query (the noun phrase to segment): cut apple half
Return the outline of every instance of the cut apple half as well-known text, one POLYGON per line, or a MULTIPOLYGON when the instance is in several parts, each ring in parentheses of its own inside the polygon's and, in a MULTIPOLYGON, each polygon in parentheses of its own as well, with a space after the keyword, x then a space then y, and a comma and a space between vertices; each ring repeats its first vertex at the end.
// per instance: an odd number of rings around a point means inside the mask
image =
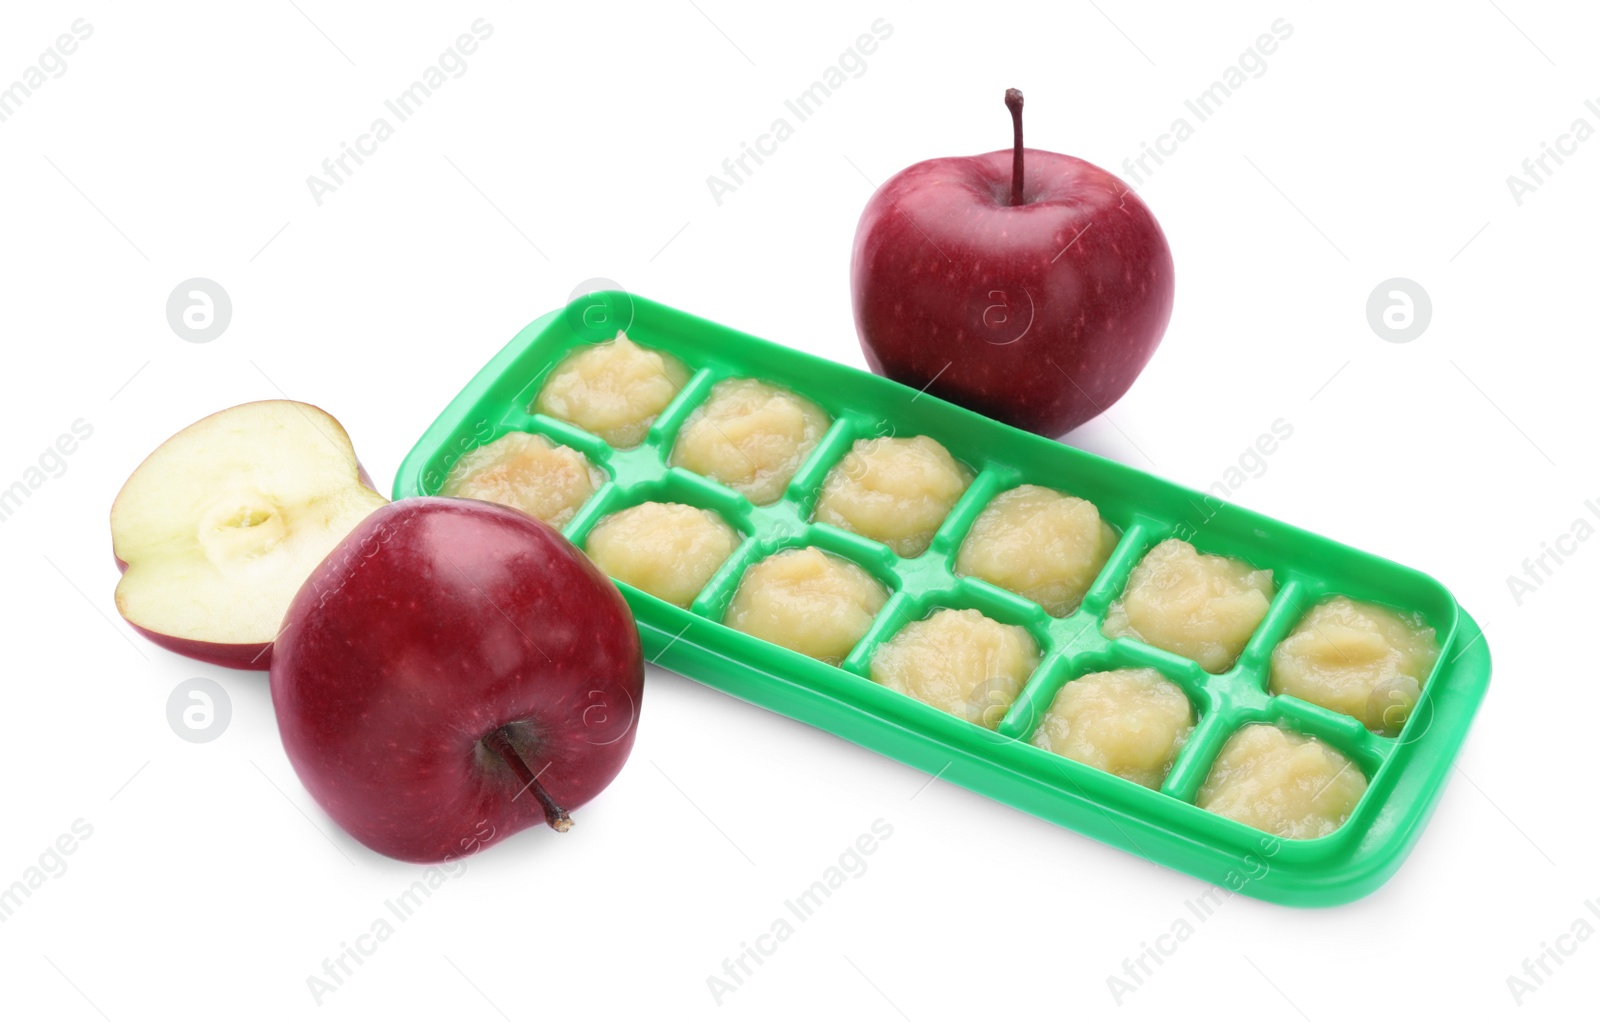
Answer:
POLYGON ((264 670, 269 666, 271 646, 291 601, 310 573, 357 524, 387 500, 369 486, 346 431, 332 416, 315 406, 287 400, 266 400, 229 408, 192 424, 163 443, 137 467, 113 502, 110 517, 114 554, 123 572, 114 594, 118 611, 137 631, 164 648, 222 666, 264 670))

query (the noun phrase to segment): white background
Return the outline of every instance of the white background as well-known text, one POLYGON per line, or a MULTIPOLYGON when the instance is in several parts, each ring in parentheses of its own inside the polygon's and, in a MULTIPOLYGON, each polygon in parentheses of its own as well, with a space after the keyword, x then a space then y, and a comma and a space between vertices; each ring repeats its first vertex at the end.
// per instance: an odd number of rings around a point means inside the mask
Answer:
MULTIPOLYGON (((0 29, 0 85, 19 75, 80 16, 94 33, 0 128, 0 308, 5 360, 0 486, 10 485, 77 418, 94 434, 0 529, 7 669, 0 698, 0 886, 11 884, 79 817, 94 833, 0 930, 0 1011, 13 1018, 262 1017, 817 1017, 1170 1017, 1175 1011, 1331 1019, 1417 1012, 1475 1017, 1517 1010, 1506 981, 1600 899, 1593 854, 1596 687, 1589 667, 1600 543, 1586 544, 1519 606, 1506 582, 1600 497, 1594 457, 1594 235, 1600 140, 1588 141, 1518 206, 1505 180, 1571 124, 1600 93, 1594 11, 1515 0, 1441 6, 1273 4, 1138 6, 1118 0, 1015 5, 741 5, 715 0, 567 11, 551 4, 339 5, 323 0, 147 5, 8 3, 0 29), (1435 574, 1487 628, 1496 680, 1430 827, 1399 876, 1361 903, 1317 912, 1233 898, 1117 1008, 1106 979, 1164 932, 1205 886, 678 677, 652 668, 636 752, 568 836, 533 830, 476 857, 318 1008, 305 983, 421 873, 349 841, 306 795, 278 746, 265 677, 190 663, 134 637, 115 615, 106 510, 128 471, 173 430, 228 404, 286 394, 332 410, 385 490, 408 447, 457 389, 516 331, 593 276, 753 333, 859 366, 846 278, 855 219, 875 184, 911 162, 1008 146, 1004 87, 1026 91, 1030 144, 1073 153, 1117 171, 1281 17, 1294 34, 1140 189, 1169 235, 1179 276, 1166 342, 1129 396, 1067 441, 1197 488, 1211 485, 1277 417, 1296 431, 1237 501, 1435 574), (881 16, 895 31, 854 77, 719 208, 704 182, 881 16), (319 207, 305 182, 481 16, 494 30, 467 65, 319 207), (894 836, 719 1009, 707 981, 879 817, 894 836), (168 692, 194 675, 217 679, 232 697, 232 727, 210 745, 181 742, 165 719, 168 692), (209 345, 180 340, 163 314, 168 292, 193 275, 218 280, 233 297, 233 323, 209 345), (1401 275, 1432 295, 1433 323, 1416 342, 1388 344, 1369 329, 1364 306, 1375 284, 1401 275)), ((1600 938, 1584 944, 1521 1004, 1527 1016, 1569 1017, 1600 995, 1600 938)))

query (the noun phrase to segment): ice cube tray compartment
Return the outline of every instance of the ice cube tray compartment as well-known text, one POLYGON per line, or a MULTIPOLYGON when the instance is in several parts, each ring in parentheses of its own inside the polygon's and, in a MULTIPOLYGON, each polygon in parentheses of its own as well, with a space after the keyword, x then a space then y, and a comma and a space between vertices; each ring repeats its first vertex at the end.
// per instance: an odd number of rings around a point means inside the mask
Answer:
POLYGON ((686 610, 622 584, 652 661, 1159 863, 1284 904, 1323 905, 1351 900, 1376 888, 1398 868, 1431 811, 1488 684, 1489 658, 1480 632, 1445 589, 1428 576, 1121 465, 1009 427, 870 374, 772 344, 640 298, 618 294, 585 297, 532 323, 514 338, 449 405, 408 456, 395 483, 395 498, 435 493, 459 454, 514 429, 535 433, 583 452, 608 478, 562 531, 579 546, 601 517, 648 500, 673 501, 715 511, 741 535, 741 543, 686 610), (1268 690, 1270 652, 1317 602, 1335 594, 1420 613, 1436 631, 1441 653, 1419 703, 1398 737, 1378 736, 1351 717, 1268 690), (1240 657, 1228 671, 1211 675, 1194 662, 1136 640, 1103 635, 1104 618, 1145 553, 1172 536, 1271 571, 1279 589, 1240 657), (1092 501, 1120 538, 1076 611, 1057 618, 1023 596, 953 571, 958 549, 980 512, 1000 493, 1026 482, 1051 487, 1092 501), (1326 838, 1281 841, 1192 804, 1226 739, 1252 722, 1272 723, 1322 740, 1351 759, 1368 778, 1368 790, 1345 825, 1326 838), (869 681, 872 652, 906 625, 944 607, 973 610, 1027 630, 1040 647, 1041 661, 993 732, 869 681), (1086 674, 1125 667, 1152 667, 1180 688, 1190 701, 1195 724, 1159 790, 1151 790, 1034 746, 1029 741, 1059 689, 1086 674), (812 400, 834 420, 776 502, 760 506, 726 486, 669 463, 677 433, 718 381, 738 377, 756 378, 812 400), (836 668, 724 626, 719 622, 747 568, 778 550, 811 545, 857 564, 882 583, 890 595, 861 641, 836 668), (975 475, 921 556, 900 558, 884 544, 810 519, 826 475, 860 438, 922 435, 938 440, 975 475), (585 328, 581 309, 599 302, 632 309, 631 340, 677 356, 693 374, 636 447, 621 451, 574 425, 529 410, 551 369, 576 347, 615 335, 585 328))

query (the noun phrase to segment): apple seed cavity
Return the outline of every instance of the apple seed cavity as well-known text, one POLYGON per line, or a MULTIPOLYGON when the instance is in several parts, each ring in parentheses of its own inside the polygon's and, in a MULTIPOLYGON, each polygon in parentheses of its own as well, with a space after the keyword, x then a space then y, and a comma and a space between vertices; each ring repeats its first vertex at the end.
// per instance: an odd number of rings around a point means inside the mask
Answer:
POLYGON ((208 559, 219 568, 225 568, 241 560, 257 557, 267 552, 281 542, 286 533, 285 521, 275 505, 258 491, 218 500, 202 519, 197 530, 197 538, 208 559))

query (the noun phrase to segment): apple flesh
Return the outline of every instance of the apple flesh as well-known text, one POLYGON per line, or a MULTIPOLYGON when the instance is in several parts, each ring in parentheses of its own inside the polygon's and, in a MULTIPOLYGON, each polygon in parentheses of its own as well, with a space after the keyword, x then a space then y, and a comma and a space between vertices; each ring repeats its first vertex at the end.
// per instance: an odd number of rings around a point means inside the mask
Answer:
POLYGON ((392 858, 433 863, 481 849, 525 828, 546 823, 562 831, 571 824, 570 811, 591 800, 616 777, 633 746, 643 682, 643 658, 635 621, 617 587, 560 533, 516 509, 477 500, 421 497, 394 502, 371 515, 311 574, 289 608, 271 666, 270 687, 284 748, 307 790, 337 823, 366 846, 392 858))
POLYGON ((1173 262, 1166 238, 1151 211, 1129 187, 1111 173, 1075 157, 1021 147, 1019 93, 1012 108, 1017 133, 1014 148, 973 157, 935 159, 912 165, 885 182, 870 199, 858 224, 851 265, 853 307, 860 345, 871 368, 882 375, 1024 429, 1055 438, 1089 420, 1123 396, 1154 353, 1170 319, 1174 288, 1173 262))
POLYGON ((165 441, 136 468, 113 502, 110 517, 114 556, 122 573, 115 591, 116 608, 137 632, 164 648, 211 663, 247 669, 267 669, 272 645, 289 603, 310 572, 347 533, 386 500, 369 486, 346 431, 331 415, 314 406, 284 399, 238 405, 196 422, 165 441))

